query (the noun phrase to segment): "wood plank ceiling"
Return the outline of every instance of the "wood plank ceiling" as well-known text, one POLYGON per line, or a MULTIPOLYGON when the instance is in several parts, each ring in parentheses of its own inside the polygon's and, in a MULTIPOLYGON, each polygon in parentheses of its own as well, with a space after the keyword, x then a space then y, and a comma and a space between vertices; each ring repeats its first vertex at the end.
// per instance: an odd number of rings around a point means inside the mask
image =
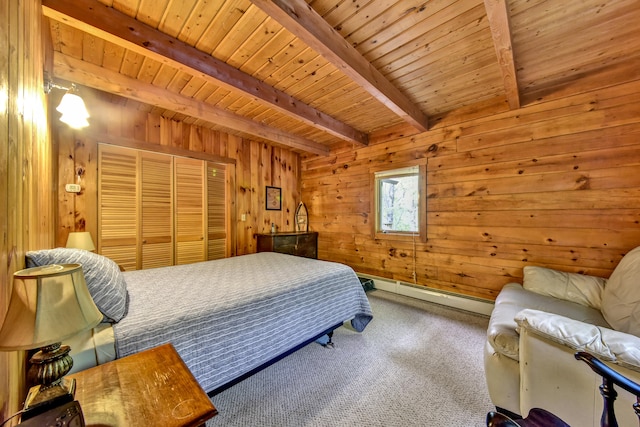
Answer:
POLYGON ((565 87, 577 78, 640 57, 640 7, 637 0, 570 0, 566 1, 518 0, 220 0, 43 0, 43 13, 49 20, 53 44, 54 77, 125 98, 119 102, 175 119, 291 147, 294 151, 324 155, 336 143, 348 141, 355 147, 368 144, 369 134, 404 125, 418 132, 427 130, 434 117, 461 107, 488 100, 503 100, 512 110, 559 86, 565 87))

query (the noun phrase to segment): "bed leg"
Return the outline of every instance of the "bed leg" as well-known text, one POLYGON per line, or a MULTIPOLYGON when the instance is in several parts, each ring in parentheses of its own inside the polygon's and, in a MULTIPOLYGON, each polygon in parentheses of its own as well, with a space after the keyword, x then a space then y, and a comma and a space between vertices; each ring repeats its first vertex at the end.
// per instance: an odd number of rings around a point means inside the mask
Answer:
POLYGON ((328 336, 328 341, 323 346, 325 347, 334 348, 334 344, 332 340, 332 337, 334 332, 332 331, 327 334, 328 336))

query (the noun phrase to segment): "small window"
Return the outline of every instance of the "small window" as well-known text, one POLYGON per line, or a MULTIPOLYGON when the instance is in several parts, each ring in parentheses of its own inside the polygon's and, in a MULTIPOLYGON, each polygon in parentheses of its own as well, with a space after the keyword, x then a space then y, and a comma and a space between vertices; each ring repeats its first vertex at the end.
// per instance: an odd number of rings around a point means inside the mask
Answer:
POLYGON ((374 189, 375 225, 374 233, 377 238, 391 237, 396 238, 420 236, 423 241, 426 234, 425 220, 426 214, 425 204, 420 195, 423 191, 424 173, 425 167, 413 166, 404 168, 374 172, 374 189))

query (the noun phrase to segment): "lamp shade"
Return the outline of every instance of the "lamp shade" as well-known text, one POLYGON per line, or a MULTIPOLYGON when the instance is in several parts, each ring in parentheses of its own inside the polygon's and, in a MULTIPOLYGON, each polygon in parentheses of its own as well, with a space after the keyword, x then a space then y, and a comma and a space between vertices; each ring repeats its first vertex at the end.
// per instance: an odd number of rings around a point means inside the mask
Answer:
POLYGON ((73 93, 68 92, 62 97, 61 101, 56 110, 62 114, 60 120, 73 128, 82 128, 89 125, 87 118, 90 117, 85 105, 81 97, 73 93))
POLYGON ((66 248, 72 248, 83 249, 89 251, 95 250, 95 246, 91 236, 90 232, 70 232, 66 244, 66 248))
POLYGON ((62 341, 84 330, 95 327, 104 317, 94 303, 86 284, 81 266, 77 263, 36 267, 22 270, 14 273, 13 287, 8 310, 0 331, 0 350, 6 351, 34 349, 62 341))

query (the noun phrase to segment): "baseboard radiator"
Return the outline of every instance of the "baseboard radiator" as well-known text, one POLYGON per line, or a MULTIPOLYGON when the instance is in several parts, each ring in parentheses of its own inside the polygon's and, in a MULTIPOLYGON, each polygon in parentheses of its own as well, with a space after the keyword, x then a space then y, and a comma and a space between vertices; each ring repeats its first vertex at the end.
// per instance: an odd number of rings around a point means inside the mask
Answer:
POLYGON ((365 274, 358 273, 359 278, 360 277, 374 280, 374 285, 376 289, 427 301, 447 306, 488 316, 491 314, 494 305, 493 302, 476 298, 441 291, 433 288, 429 288, 422 286, 418 286, 404 282, 387 279, 365 274))

